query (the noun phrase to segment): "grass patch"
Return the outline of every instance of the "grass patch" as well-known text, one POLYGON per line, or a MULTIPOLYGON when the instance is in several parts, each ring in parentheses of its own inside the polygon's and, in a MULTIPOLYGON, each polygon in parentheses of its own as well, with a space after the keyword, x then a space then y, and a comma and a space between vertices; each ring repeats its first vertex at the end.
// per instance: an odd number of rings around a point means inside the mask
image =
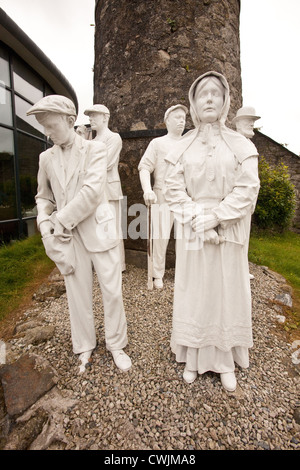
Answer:
POLYGON ((265 232, 256 232, 254 229, 251 234, 249 246, 249 261, 259 265, 264 265, 283 276, 287 282, 293 289, 293 307, 289 313, 290 317, 285 328, 287 331, 291 329, 297 329, 300 333, 300 235, 293 232, 287 231, 282 234, 265 232))
POLYGON ((249 260, 254 263, 260 265, 265 265, 284 276, 291 285, 298 293, 300 296, 300 235, 292 232, 285 232, 282 234, 263 233, 255 232, 251 234, 249 249, 249 260))
POLYGON ((28 297, 34 293, 34 289, 39 285, 46 276, 48 276, 54 267, 54 263, 47 257, 39 234, 9 245, 5 245, 0 248, 0 264, 1 268, 0 275, 0 322, 13 311, 21 306, 28 297))

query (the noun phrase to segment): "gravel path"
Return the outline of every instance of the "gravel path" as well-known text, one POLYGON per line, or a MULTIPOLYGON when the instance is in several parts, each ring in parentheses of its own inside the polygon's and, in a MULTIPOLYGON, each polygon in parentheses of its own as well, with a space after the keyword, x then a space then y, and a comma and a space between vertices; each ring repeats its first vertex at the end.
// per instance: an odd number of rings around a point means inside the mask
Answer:
POLYGON ((55 326, 55 334, 48 342, 37 345, 24 345, 21 338, 11 340, 11 352, 16 355, 29 350, 48 359, 58 374, 57 389, 63 398, 74 400, 73 405, 61 411, 57 424, 64 436, 64 443, 54 439, 51 449, 160 450, 252 450, 256 449, 285 450, 300 450, 299 399, 299 366, 293 364, 291 358, 293 350, 277 320, 278 312, 271 301, 278 292, 280 283, 277 278, 261 267, 250 265, 255 278, 252 282, 254 346, 250 352, 250 368, 246 370, 236 368, 238 387, 235 393, 228 393, 222 388, 218 374, 208 373, 198 377, 193 384, 187 385, 182 378, 184 365, 176 363, 169 346, 172 312, 174 269, 166 272, 164 290, 147 291, 146 270, 128 266, 123 276, 124 302, 127 316, 129 344, 126 349, 132 360, 133 366, 129 372, 123 373, 115 367, 111 355, 105 348, 103 330, 103 319, 101 295, 96 279, 94 289, 95 315, 98 332, 98 345, 92 357, 91 365, 83 375, 77 376, 78 362, 72 352, 66 295, 36 303, 26 314, 26 320, 37 316, 47 324, 55 326))

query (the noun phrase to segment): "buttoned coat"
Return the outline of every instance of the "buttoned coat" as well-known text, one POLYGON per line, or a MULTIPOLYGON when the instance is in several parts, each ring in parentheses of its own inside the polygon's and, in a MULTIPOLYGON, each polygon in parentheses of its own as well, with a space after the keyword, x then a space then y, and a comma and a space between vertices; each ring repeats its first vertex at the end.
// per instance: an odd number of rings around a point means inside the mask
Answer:
POLYGON ((38 227, 44 221, 49 219, 52 213, 56 211, 57 220, 70 232, 76 227, 87 250, 94 252, 106 251, 119 243, 115 230, 115 220, 109 206, 105 190, 107 178, 107 148, 102 142, 84 140, 76 134, 67 171, 65 169, 62 150, 60 146, 56 145, 40 154, 38 177, 38 188, 36 199, 38 214, 37 221, 38 227))

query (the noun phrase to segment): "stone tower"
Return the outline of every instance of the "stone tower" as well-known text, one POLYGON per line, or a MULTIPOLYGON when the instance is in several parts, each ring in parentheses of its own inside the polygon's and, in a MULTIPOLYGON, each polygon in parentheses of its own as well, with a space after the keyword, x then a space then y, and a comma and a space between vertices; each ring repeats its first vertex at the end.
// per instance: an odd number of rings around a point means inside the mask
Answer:
POLYGON ((146 1, 141 0, 97 0, 95 14, 96 31, 95 36, 94 103, 104 103, 111 111, 111 125, 120 131, 163 129, 163 118, 165 110, 170 106, 179 102, 188 105, 188 90, 193 81, 201 74, 209 70, 215 70, 224 74, 229 82, 231 93, 231 119, 241 104, 241 80, 240 57, 239 26, 240 0, 159 0, 146 1))
MULTIPOLYGON (((166 132, 163 120, 165 109, 180 102, 188 107, 188 90, 195 79, 204 72, 214 70, 223 73, 229 82, 231 94, 231 107, 228 124, 242 104, 239 29, 240 0, 156 0, 97 0, 95 10, 95 53, 94 76, 94 103, 105 104, 111 111, 110 128, 120 133, 123 140, 123 148, 119 168, 123 191, 127 198, 128 207, 137 202, 143 203, 142 193, 137 169, 139 161, 151 139, 166 132)), ((140 249, 140 243, 144 247, 146 242, 127 239, 125 243, 126 248, 140 249)), ((192 128, 192 123, 188 117, 187 128, 192 128)))

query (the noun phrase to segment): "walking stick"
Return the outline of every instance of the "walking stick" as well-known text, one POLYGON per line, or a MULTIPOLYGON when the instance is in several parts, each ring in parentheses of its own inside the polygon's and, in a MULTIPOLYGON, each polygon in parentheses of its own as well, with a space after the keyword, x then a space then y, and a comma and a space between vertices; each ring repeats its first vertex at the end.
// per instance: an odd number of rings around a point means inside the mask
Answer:
POLYGON ((150 203, 147 207, 148 228, 147 247, 147 263, 148 285, 148 289, 151 290, 153 289, 153 251, 152 230, 152 224, 151 209, 151 205, 150 203))

